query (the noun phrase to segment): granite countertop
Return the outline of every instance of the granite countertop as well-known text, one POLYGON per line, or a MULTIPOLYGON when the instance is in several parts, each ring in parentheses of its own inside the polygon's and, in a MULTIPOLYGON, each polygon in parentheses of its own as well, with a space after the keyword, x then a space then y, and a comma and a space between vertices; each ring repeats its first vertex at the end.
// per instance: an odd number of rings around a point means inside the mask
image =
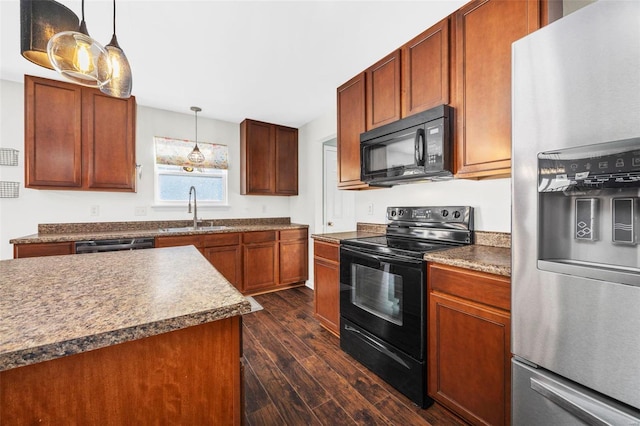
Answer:
POLYGON ((192 246, 63 256, 53 256, 0 261, 0 371, 45 361, 243 314, 251 312, 251 304, 192 246))
POLYGON ((345 240, 349 239, 369 237, 384 234, 384 232, 380 233, 369 232, 361 231, 352 231, 350 232, 329 233, 321 234, 312 234, 311 237, 315 240, 331 243, 339 244, 341 240, 345 240))
POLYGON ((510 248, 504 247, 497 247, 478 245, 470 245, 451 249, 426 253, 424 257, 425 261, 435 262, 477 271, 495 274, 510 277, 511 273, 511 253, 510 248))
POLYGON ((247 220, 205 220, 199 229, 189 229, 193 221, 141 222, 111 222, 79 224, 63 224, 39 225, 39 233, 11 239, 10 244, 17 244, 45 243, 113 239, 193 235, 219 233, 250 232, 254 231, 277 230, 308 228, 308 225, 290 223, 285 220, 268 220, 258 219, 253 221, 247 220))

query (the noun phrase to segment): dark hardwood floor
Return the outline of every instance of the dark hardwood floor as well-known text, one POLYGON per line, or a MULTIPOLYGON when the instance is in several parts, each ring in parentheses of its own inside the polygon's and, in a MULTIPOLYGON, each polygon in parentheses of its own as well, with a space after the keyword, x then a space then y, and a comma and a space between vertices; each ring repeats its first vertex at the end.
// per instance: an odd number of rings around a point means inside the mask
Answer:
POLYGON ((427 425, 466 425, 461 420, 436 403, 426 410, 420 408, 339 349, 339 339, 321 327, 313 315, 313 291, 305 287, 301 287, 254 297, 265 309, 243 316, 243 346, 245 362, 244 373, 245 383, 244 390, 246 423, 253 426, 264 425, 427 425))

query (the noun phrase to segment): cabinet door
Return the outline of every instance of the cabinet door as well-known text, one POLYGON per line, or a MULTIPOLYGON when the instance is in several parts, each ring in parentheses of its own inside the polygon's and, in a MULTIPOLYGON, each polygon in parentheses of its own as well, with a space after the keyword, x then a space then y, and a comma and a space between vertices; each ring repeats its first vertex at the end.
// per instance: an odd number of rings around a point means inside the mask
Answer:
POLYGON ((242 253, 240 245, 236 245, 232 246, 211 247, 203 249, 205 256, 214 267, 233 285, 240 291, 242 291, 242 282, 241 278, 242 266, 241 260, 242 253))
POLYGON ((243 246, 243 292, 250 294, 263 290, 267 291, 276 287, 277 281, 277 242, 263 242, 265 243, 247 244, 243 246))
POLYGON ((357 189, 366 188, 369 186, 360 181, 360 134, 365 131, 366 124, 365 89, 365 73, 363 72, 350 80, 337 89, 337 144, 338 166, 338 186, 347 189, 357 189))
POLYGON ((135 174, 136 169, 135 158, 135 98, 123 99, 107 96, 96 90, 83 88, 83 115, 82 119, 84 163, 84 180, 86 188, 94 190, 114 190, 135 192, 136 179, 135 174))
POLYGON ((503 0, 474 0, 458 10, 455 15, 455 72, 456 84, 454 104, 456 111, 455 145, 456 151, 456 176, 474 178, 488 176, 504 176, 510 174, 511 160, 511 43, 540 28, 541 13, 540 0, 507 1, 503 0))
POLYGON ((46 243, 24 244, 18 244, 14 245, 14 259, 21 258, 47 256, 74 254, 74 242, 62 242, 60 243, 46 243))
POLYGON ((401 113, 400 103, 401 93, 401 75, 400 50, 396 50, 366 70, 366 105, 367 131, 400 119, 401 113))
POLYGON ((273 194, 275 190, 275 172, 274 168, 275 160, 275 151, 274 126, 270 124, 251 120, 246 120, 241 123, 241 194, 247 195, 253 194, 258 195, 273 194))
POLYGON ((279 284, 289 284, 303 282, 308 279, 308 242, 306 238, 305 240, 283 241, 279 242, 279 276, 280 274, 279 284))
POLYGON ((314 246, 314 298, 315 314, 321 324, 330 331, 339 336, 340 328, 339 287, 339 245, 315 241, 314 246))
POLYGON ((29 188, 82 188, 82 179, 81 86, 29 76, 25 76, 25 186, 29 188))
POLYGON ((298 195, 298 129, 275 125, 275 150, 276 154, 275 169, 275 192, 279 195, 298 195))
POLYGON ((442 104, 449 104, 449 18, 447 17, 407 43, 401 48, 402 68, 402 117, 406 117, 442 104))
POLYGON ((429 367, 428 388, 430 396, 473 424, 505 425, 509 423, 510 411, 510 318, 508 313, 435 293, 431 293, 429 307, 429 367))

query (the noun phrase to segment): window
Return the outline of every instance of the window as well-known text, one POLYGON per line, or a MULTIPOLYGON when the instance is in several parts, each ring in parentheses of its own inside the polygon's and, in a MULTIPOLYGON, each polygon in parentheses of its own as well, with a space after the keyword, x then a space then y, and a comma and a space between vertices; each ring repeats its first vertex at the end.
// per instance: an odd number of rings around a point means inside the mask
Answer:
POLYGON ((226 145, 198 142, 198 146, 205 158, 204 163, 197 165, 192 164, 187 158, 194 146, 195 142, 187 140, 183 140, 161 137, 154 137, 155 153, 155 204, 160 205, 183 205, 188 201, 190 187, 195 186, 199 205, 226 206, 228 198, 227 174, 228 162, 228 149, 226 145))

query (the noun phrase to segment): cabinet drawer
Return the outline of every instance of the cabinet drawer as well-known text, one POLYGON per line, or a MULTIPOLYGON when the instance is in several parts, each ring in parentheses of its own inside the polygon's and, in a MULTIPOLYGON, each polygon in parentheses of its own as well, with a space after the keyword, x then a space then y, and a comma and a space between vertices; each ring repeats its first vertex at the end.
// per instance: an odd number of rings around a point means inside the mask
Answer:
POLYGON ((307 229, 292 229, 290 230, 284 230, 280 231, 280 240, 294 240, 307 239, 307 229))
POLYGON ((265 242, 276 241, 276 231, 258 231, 252 232, 243 233, 243 243, 247 244, 265 242))
POLYGON ((224 233, 220 234, 215 234, 205 235, 203 239, 203 243, 204 247, 227 246, 236 245, 240 245, 240 233, 224 233))
POLYGON ((315 241, 314 244, 314 256, 324 258, 332 261, 339 262, 339 245, 325 242, 315 241))
POLYGON ((194 236, 186 235, 184 236, 178 236, 156 237, 155 245, 159 248, 166 247, 182 246, 193 245, 198 248, 202 247, 202 236, 194 236))
POLYGON ((510 311, 510 279, 506 277, 439 264, 434 264, 430 263, 428 270, 428 278, 430 286, 430 291, 448 294, 479 303, 509 311, 510 311))
POLYGON ((41 256, 66 255, 73 253, 73 242, 63 242, 59 243, 54 243, 18 244, 14 245, 14 258, 40 257, 41 256))

